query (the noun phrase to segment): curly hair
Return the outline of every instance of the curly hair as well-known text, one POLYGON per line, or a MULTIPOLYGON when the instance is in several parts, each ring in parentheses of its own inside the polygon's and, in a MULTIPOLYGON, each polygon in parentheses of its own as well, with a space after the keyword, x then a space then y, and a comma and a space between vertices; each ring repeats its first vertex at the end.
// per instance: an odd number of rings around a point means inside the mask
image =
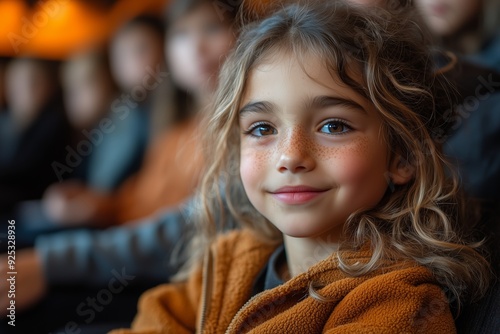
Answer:
POLYGON ((383 134, 393 154, 399 154, 413 173, 413 179, 407 184, 388 188, 382 201, 372 209, 352 213, 344 225, 344 238, 337 256, 342 270, 350 276, 365 275, 381 267, 382 260, 409 261, 429 268, 448 294, 449 300, 458 303, 469 296, 482 296, 488 285, 489 265, 477 249, 481 243, 468 243, 461 235, 462 227, 466 225, 463 196, 460 191, 457 177, 441 152, 440 139, 449 129, 446 112, 454 102, 445 77, 436 71, 428 47, 428 39, 414 19, 411 12, 398 11, 396 15, 386 9, 369 10, 340 1, 317 2, 287 5, 262 21, 248 25, 241 34, 238 45, 223 67, 214 108, 205 124, 207 170, 201 185, 199 198, 200 204, 198 221, 203 231, 205 245, 212 241, 221 225, 222 192, 232 215, 243 226, 252 228, 271 242, 280 242, 282 237, 275 227, 254 209, 246 196, 239 173, 240 128, 238 124, 239 108, 249 73, 269 56, 282 51, 290 52, 299 59, 311 53, 323 60, 326 67, 344 83, 373 103, 383 120, 383 134), (342 258, 344 251, 358 249, 369 244, 373 255, 367 263, 350 264, 342 258), (361 81, 353 72, 361 73, 361 81))

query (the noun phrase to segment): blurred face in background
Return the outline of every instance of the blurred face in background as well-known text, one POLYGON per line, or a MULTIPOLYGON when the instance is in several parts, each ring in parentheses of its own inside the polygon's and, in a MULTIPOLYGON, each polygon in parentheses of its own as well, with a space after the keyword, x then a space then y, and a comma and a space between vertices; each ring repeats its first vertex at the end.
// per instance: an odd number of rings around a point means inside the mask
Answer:
POLYGON ((114 94, 113 85, 109 73, 92 53, 88 53, 69 60, 63 67, 62 73, 65 105, 69 121, 74 128, 81 129, 88 128, 94 125, 105 114, 110 110, 111 100, 114 94))
POLYGON ((16 122, 22 126, 28 124, 37 117, 42 110, 50 101, 56 89, 54 74, 46 68, 47 64, 42 61, 27 59, 14 60, 8 65, 6 75, 6 99, 12 116, 16 122))
POLYGON ((415 0, 416 6, 419 9, 424 20, 433 33, 442 37, 448 37, 458 32, 465 27, 478 16, 482 4, 482 0, 415 0))
POLYGON ((125 28, 114 38, 111 44, 110 54, 111 56, 111 67, 114 78, 122 90, 129 91, 134 87, 142 85, 144 79, 148 74, 147 69, 154 71, 159 64, 162 68, 164 63, 163 46, 163 37, 158 32, 144 24, 137 23, 125 28))
POLYGON ((231 49, 235 39, 234 33, 226 20, 221 21, 210 1, 201 4, 186 14, 174 21, 167 34, 166 52, 169 71, 173 77, 174 82, 183 89, 198 97, 211 93, 216 88, 218 73, 225 57, 231 49))

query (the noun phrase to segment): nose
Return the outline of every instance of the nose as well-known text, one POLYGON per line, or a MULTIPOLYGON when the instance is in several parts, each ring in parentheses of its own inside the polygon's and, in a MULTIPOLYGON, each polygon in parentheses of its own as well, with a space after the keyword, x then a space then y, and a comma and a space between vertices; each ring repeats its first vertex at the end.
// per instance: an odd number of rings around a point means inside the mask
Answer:
POLYGON ((289 172, 292 173, 303 173, 311 171, 316 167, 316 163, 312 153, 313 149, 313 146, 310 139, 306 136, 302 134, 300 130, 295 130, 290 133, 290 135, 283 139, 278 146, 278 151, 279 157, 276 168, 281 173, 289 172))

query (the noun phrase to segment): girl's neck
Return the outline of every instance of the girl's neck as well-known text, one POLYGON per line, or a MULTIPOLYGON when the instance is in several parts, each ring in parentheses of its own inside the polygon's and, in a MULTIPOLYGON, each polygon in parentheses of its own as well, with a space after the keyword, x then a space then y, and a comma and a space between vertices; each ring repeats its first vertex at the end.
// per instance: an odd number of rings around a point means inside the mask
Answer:
POLYGON ((284 244, 286 252, 289 277, 294 277, 306 271, 314 265, 325 259, 338 250, 340 233, 335 233, 338 231, 332 231, 332 233, 322 236, 311 238, 297 238, 284 235, 284 244))

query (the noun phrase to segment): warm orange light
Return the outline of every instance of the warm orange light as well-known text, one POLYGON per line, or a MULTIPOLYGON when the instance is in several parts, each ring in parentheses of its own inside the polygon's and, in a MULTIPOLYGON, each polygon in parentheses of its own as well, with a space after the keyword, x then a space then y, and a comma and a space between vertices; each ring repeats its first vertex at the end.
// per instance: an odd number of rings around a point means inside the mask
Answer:
POLYGON ((23 16, 25 16, 28 9, 24 2, 16 0, 4 0, 0 2, 0 55, 5 56, 16 56, 17 52, 16 53, 15 43, 10 41, 15 41, 16 36, 14 35, 20 31, 23 16))
POLYGON ((33 38, 29 38, 23 49, 24 54, 33 54, 43 58, 61 59, 74 52, 80 48, 90 44, 98 42, 108 36, 108 29, 105 18, 105 13, 88 6, 84 2, 65 0, 47 0, 39 2, 30 14, 31 29, 35 30, 36 34, 33 38))
MULTIPOLYGON (((90 5, 84 0, 39 0, 33 8, 29 8, 22 0, 0 0, 0 56, 19 56, 28 55, 50 59, 63 59, 82 48, 105 41, 123 23, 137 15, 144 13, 151 13, 162 16, 165 6, 170 0, 121 0, 109 9, 97 8, 90 5)), ((247 10, 261 14, 271 1, 267 0, 246 0, 247 10)))
POLYGON ((22 56, 26 55, 49 59, 63 59, 81 49, 91 45, 98 44, 106 40, 115 29, 129 19, 143 12, 161 13, 166 0, 126 0, 118 1, 109 11, 89 5, 86 1, 66 0, 39 0, 33 8, 27 7, 22 0, 0 0, 0 56, 22 56))

